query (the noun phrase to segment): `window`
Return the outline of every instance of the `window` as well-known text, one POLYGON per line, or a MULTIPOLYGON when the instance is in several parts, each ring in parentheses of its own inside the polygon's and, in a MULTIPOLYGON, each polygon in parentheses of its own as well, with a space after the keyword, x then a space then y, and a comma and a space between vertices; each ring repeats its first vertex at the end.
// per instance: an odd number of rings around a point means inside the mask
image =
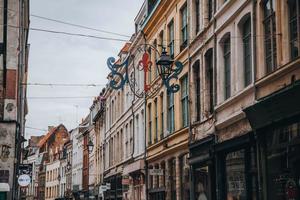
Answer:
POLYGON ((212 114, 214 109, 214 92, 213 87, 214 83, 213 66, 213 49, 209 49, 206 53, 205 55, 206 67, 206 76, 208 80, 207 83, 208 86, 207 86, 209 93, 209 110, 210 114, 212 114))
POLYGON ((290 36, 290 51, 291 59, 294 59, 299 56, 299 44, 300 38, 299 40, 300 34, 300 4, 299 0, 290 0, 288 1, 289 7, 289 18, 290 36))
POLYGON ((185 4, 181 10, 181 45, 180 49, 182 50, 187 46, 188 38, 188 32, 187 15, 187 5, 185 4))
POLYGON ((168 27, 169 39, 169 43, 168 45, 169 49, 169 53, 172 59, 173 57, 174 59, 174 44, 175 46, 174 41, 174 22, 173 20, 169 23, 168 27))
POLYGON ((300 159, 299 155, 300 149, 300 130, 299 121, 286 125, 284 125, 273 130, 268 131, 264 138, 265 144, 265 148, 264 152, 266 152, 266 164, 265 168, 267 181, 267 187, 268 199, 274 200, 289 199, 300 199, 299 186, 299 167, 300 159))
POLYGON ((170 190, 171 188, 171 200, 175 200, 177 199, 176 196, 176 161, 175 159, 171 159, 169 162, 170 170, 170 174, 169 179, 171 187, 170 190))
POLYGON ((164 31, 162 30, 159 35, 160 45, 159 43, 161 51, 159 52, 161 53, 164 47, 164 31))
MULTIPOLYGON (((153 66, 149 65, 148 78, 148 84, 150 84, 152 80, 152 67, 153 66)), ((152 59, 152 54, 151 47, 149 47, 148 50, 149 58, 152 59)))
POLYGON ((276 68, 277 64, 276 42, 276 32, 275 13, 275 9, 274 11, 275 5, 276 0, 265 0, 263 4, 264 16, 264 21, 263 19, 264 27, 264 34, 265 54, 265 60, 267 73, 271 72, 276 68))
POLYGON ((225 95, 225 99, 228 99, 231 95, 231 57, 231 53, 230 36, 228 36, 224 41, 223 47, 224 59, 224 71, 225 75, 224 77, 225 95))
POLYGON ((151 102, 148 106, 148 144, 150 145, 152 142, 152 117, 151 106, 151 102))
POLYGON ((160 96, 160 101, 161 109, 160 107, 161 111, 161 133, 160 138, 162 139, 164 136, 164 98, 163 94, 164 96, 163 92, 160 96))
POLYGON ((168 99, 168 129, 169 133, 170 133, 174 132, 175 128, 175 121, 174 123, 175 119, 174 104, 174 93, 170 92, 168 92, 168 97, 167 95, 168 99))
POLYGON ((189 176, 190 170, 189 172, 188 155, 186 154, 181 157, 180 158, 180 174, 181 192, 181 199, 186 200, 190 199, 190 191, 189 176))
POLYGON ((207 0, 208 14, 208 20, 210 21, 212 19, 213 13, 213 4, 212 0, 207 0))
POLYGON ((188 107, 189 107, 188 102, 188 92, 189 94, 188 87, 188 76, 186 75, 182 78, 181 83, 181 97, 182 113, 182 122, 183 127, 189 126, 188 125, 189 120, 188 107))
POLYGON ((195 23, 196 27, 196 34, 199 32, 200 28, 200 4, 199 0, 195 0, 195 17, 196 25, 195 23))
POLYGON ((245 87, 249 85, 252 81, 252 77, 251 62, 251 57, 252 59, 251 52, 252 51, 251 44, 251 21, 249 16, 248 19, 244 22, 243 27, 242 33, 243 35, 243 47, 244 73, 244 83, 245 87))
POLYGON ((155 109, 154 107, 155 111, 154 110, 155 114, 155 138, 154 139, 156 143, 158 140, 158 116, 157 101, 157 97, 154 101, 155 109))
POLYGON ((257 182, 257 166, 255 150, 257 148, 254 146, 247 145, 247 147, 241 148, 234 150, 224 152, 224 153, 220 158, 222 164, 219 167, 219 174, 220 174, 217 178, 220 183, 219 185, 221 193, 221 199, 257 199, 257 191, 258 193, 257 182))
POLYGON ((196 100, 195 98, 196 114, 196 121, 200 121, 201 117, 201 99, 200 84, 200 71, 199 60, 197 60, 194 65, 193 67, 194 81, 196 100))
POLYGON ((211 180, 212 182, 210 175, 212 173, 209 166, 205 165, 206 166, 198 166, 194 168, 193 176, 194 178, 194 195, 196 199, 212 199, 211 196, 212 191, 211 190, 211 180))

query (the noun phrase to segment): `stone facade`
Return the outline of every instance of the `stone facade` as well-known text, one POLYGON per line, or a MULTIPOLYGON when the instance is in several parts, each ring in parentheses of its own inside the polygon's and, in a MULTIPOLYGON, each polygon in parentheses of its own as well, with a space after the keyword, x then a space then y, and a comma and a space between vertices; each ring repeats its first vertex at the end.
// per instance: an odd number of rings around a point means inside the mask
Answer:
POLYGON ((5 195, 9 199, 18 198, 19 192, 11 192, 14 191, 18 191, 17 178, 18 171, 17 170, 21 160, 21 149, 22 145, 20 141, 24 135, 25 121, 25 117, 27 113, 26 94, 26 85, 23 84, 27 82, 28 57, 29 47, 27 42, 29 21, 29 1, 25 0, 23 1, 11 0, 13 1, 3 0, 0 3, 0 20, 4 23, 0 27, 0 43, 1 47, 0 58, 1 63, 0 66, 0 147, 2 151, 0 153, 0 167, 1 181, 4 184, 9 184, 10 191, 0 191, 1 195, 5 195), (18 162, 14 163, 16 159, 18 162))

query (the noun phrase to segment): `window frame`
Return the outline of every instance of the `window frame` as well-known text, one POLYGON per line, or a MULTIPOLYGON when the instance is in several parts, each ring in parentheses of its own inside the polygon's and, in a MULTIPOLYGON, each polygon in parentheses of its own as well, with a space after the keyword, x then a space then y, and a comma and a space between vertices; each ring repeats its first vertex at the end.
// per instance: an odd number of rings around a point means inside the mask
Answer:
POLYGON ((183 76, 182 77, 180 81, 181 87, 181 101, 182 119, 182 126, 183 128, 188 126, 189 124, 189 95, 189 91, 188 83, 189 85, 188 76, 187 74, 183 76), (185 112, 186 110, 186 114, 185 112))
POLYGON ((173 19, 169 22, 168 27, 168 38, 169 36, 168 40, 169 44, 168 43, 169 50, 169 54, 171 58, 174 58, 175 52, 175 47, 174 36, 175 32, 174 27, 174 19, 173 19))
POLYGON ((288 0, 287 2, 288 6, 288 12, 289 32, 289 36, 290 54, 290 59, 293 60, 294 60, 300 56, 300 3, 298 0, 288 0), (297 46, 298 50, 297 54, 293 55, 293 48, 292 43, 294 43, 295 42, 299 44, 297 46), (292 28, 292 25, 295 20, 296 32, 296 36, 297 37, 293 38, 292 28), (295 16, 291 16, 291 8, 295 8, 296 15, 295 16), (293 5, 292 2, 292 1, 293 1, 293 5))
POLYGON ((229 98, 230 98, 231 94, 231 43, 230 34, 224 39, 223 44, 223 50, 224 68, 224 98, 225 100, 229 98))
POLYGON ((265 62, 266 70, 267 74, 272 72, 273 71, 277 68, 277 52, 276 31, 276 13, 274 10, 273 4, 273 0, 265 0, 262 2, 263 12, 263 19, 264 39, 265 62), (266 6, 269 2, 270 4, 270 12, 268 15, 266 11, 266 6), (268 47, 269 45, 268 43, 270 43, 270 48, 268 47))
POLYGON ((187 3, 186 3, 181 7, 180 11, 181 21, 181 42, 180 49, 181 51, 187 47, 188 41, 188 14, 187 3))
POLYGON ((251 24, 251 18, 249 15, 246 20, 243 22, 242 27, 243 48, 243 58, 244 64, 243 62, 244 68, 244 85, 245 87, 251 84, 252 82, 252 42, 251 37, 252 33, 251 24))
POLYGON ((166 92, 168 93, 167 97, 168 103, 168 128, 169 134, 173 133, 175 130, 175 114, 174 97, 174 93, 170 92, 166 92))

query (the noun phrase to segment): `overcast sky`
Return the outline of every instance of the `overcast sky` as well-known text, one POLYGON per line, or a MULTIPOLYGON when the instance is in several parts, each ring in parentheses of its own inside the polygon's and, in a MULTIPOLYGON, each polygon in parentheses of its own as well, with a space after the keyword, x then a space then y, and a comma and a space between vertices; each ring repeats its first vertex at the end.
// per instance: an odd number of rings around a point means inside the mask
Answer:
MULTIPOLYGON (((29 72, 28 83, 50 83, 55 84, 60 83, 73 84, 101 84, 105 85, 107 82, 106 76, 108 72, 106 65, 106 59, 111 56, 116 56, 119 50, 125 44, 122 42, 110 41, 42 32, 30 31, 29 44, 30 42, 29 72)), ((142 4, 143 0, 31 0, 30 11, 32 15, 37 15, 77 24, 127 35, 131 35, 134 31, 134 19, 142 4)), ((27 118, 26 126, 29 127, 46 130, 48 126, 55 126, 61 123, 65 124, 68 129, 74 128, 79 120, 87 115, 93 100, 92 96, 97 96, 100 92, 103 86, 93 87, 60 87, 54 86, 50 87, 28 86, 28 101, 29 111, 27 118), (61 99, 55 97, 91 97, 89 98, 67 98, 61 99), (39 97, 52 97, 50 98, 41 98, 39 97)), ((104 37, 109 37, 127 39, 123 37, 106 34, 100 32, 83 29, 44 20, 31 16, 30 28, 39 28, 51 30, 94 35, 104 37)), ((44 134, 44 131, 26 128, 26 136, 44 134)))

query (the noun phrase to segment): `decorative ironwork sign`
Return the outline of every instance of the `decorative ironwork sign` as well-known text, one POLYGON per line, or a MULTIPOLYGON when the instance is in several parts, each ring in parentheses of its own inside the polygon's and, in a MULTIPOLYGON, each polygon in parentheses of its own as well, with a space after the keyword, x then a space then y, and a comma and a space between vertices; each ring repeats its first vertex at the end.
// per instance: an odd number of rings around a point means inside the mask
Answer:
POLYGON ((179 61, 173 61, 164 48, 162 48, 161 54, 153 45, 147 44, 142 44, 137 47, 135 53, 129 52, 126 58, 121 61, 116 59, 112 57, 108 58, 107 65, 111 72, 109 76, 109 85, 111 88, 116 90, 124 88, 125 84, 128 84, 133 94, 139 98, 143 98, 145 97, 150 98, 158 92, 162 85, 166 87, 168 92, 175 93, 179 91, 180 87, 176 81, 183 68, 183 64, 179 61), (149 73, 152 73, 152 70, 156 70, 160 78, 156 79, 153 81, 149 80, 149 73), (151 60, 151 50, 153 50, 157 56, 159 54, 159 58, 154 64, 151 60), (141 83, 139 78, 135 77, 140 75, 139 71, 142 71, 144 81, 145 82, 141 83))

